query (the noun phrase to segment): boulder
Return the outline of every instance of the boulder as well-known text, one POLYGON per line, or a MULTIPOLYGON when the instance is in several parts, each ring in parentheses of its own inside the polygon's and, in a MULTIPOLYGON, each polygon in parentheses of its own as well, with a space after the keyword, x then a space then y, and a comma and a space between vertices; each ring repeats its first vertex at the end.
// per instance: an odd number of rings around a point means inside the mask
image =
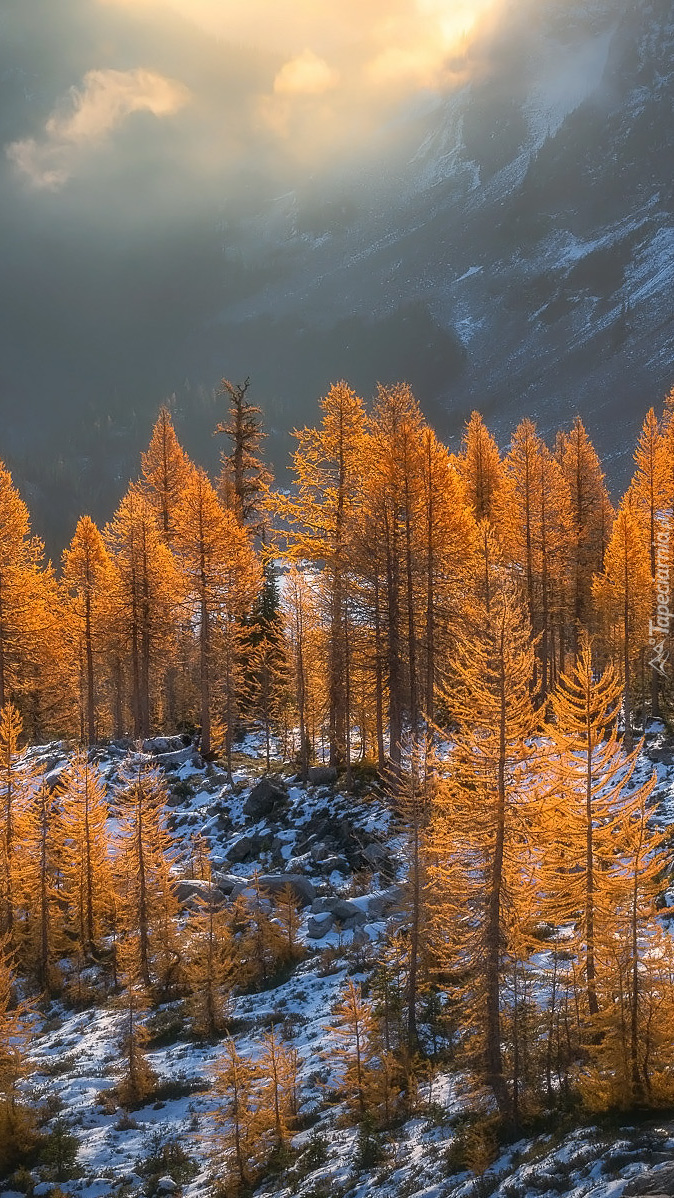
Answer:
POLYGON ((239 876, 219 871, 213 871, 211 875, 211 879, 214 886, 220 890, 226 895, 231 895, 235 886, 239 885, 242 880, 239 876))
POLYGON ((667 1163, 655 1167, 628 1181, 623 1193, 628 1198, 638 1195, 647 1195, 651 1198, 660 1198, 663 1194, 669 1198, 674 1195, 674 1163, 667 1163))
POLYGON ((243 835, 239 837, 228 846, 224 854, 227 862, 231 864, 238 864, 246 861, 259 853, 261 845, 261 837, 255 833, 250 835, 243 835))
POLYGON ((355 926, 366 922, 366 916, 363 910, 354 903, 336 896, 315 899, 312 903, 311 908, 312 915, 330 913, 335 921, 345 926, 355 926))
POLYGON ((200 755, 196 752, 192 746, 178 750, 169 752, 154 754, 157 764, 164 768, 168 767, 175 768, 188 763, 197 768, 203 768, 203 761, 200 755))
POLYGON ((226 897, 222 889, 216 885, 211 885, 202 879, 181 879, 175 883, 174 890, 178 901, 182 904, 197 907, 203 903, 207 903, 215 907, 221 906, 226 902, 226 897))
POLYGON ((351 867, 345 857, 335 855, 331 855, 324 858, 316 864, 321 874, 329 875, 336 871, 346 878, 352 871, 351 867))
POLYGON ((276 776, 269 776, 261 779, 252 789, 243 807, 244 814, 255 819, 259 819, 269 816, 277 809, 286 807, 288 800, 287 790, 284 781, 276 776))
POLYGON ((159 1178, 156 1184, 156 1192, 159 1194, 174 1194, 179 1188, 178 1184, 170 1176, 166 1175, 159 1178))
POLYGON ((394 886, 386 890, 370 895, 367 902, 367 910, 368 918, 375 921, 381 919, 387 914, 399 908, 402 901, 403 895, 402 888, 394 886))
POLYGON ((290 886, 299 906, 303 908, 312 904, 315 898, 315 889, 309 879, 301 875, 290 873, 286 874, 264 874, 258 876, 258 881, 261 888, 275 898, 283 891, 286 886, 290 886))
POLYGON ((322 766, 313 766, 308 769, 307 779, 310 784, 315 785, 328 785, 337 781, 337 769, 334 767, 320 765, 322 766))
POLYGON ((147 739, 143 741, 142 748, 145 753, 156 755, 170 753, 183 750, 192 746, 191 737, 187 735, 176 735, 172 736, 159 736, 147 739))
POLYGON ((362 856, 366 862, 376 868, 385 863, 389 863, 389 857, 387 852, 383 846, 377 842, 373 842, 365 846, 362 850, 362 856))
POLYGON ((309 917, 307 925, 307 934, 310 939, 321 939, 332 929, 334 921, 332 914, 329 912, 324 912, 313 916, 309 917))

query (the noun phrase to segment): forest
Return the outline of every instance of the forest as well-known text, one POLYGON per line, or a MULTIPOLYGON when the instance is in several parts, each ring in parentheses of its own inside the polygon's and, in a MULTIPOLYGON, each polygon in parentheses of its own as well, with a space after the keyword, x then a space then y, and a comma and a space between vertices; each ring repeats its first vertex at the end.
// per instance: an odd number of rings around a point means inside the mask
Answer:
POLYGON ((146 1050, 152 1014, 167 1003, 179 1005, 186 1036, 221 1048, 213 1077, 212 1188, 221 1197, 244 1193, 289 1163, 302 1109, 299 1050, 271 1023, 255 1060, 237 1048, 231 996, 264 991, 313 951, 301 934, 301 902, 291 881, 271 894, 255 871, 247 890, 223 907, 211 900, 215 867, 198 827, 178 843, 169 825, 167 780, 147 749, 170 733, 235 787, 237 741, 251 727, 259 735, 264 776, 285 772, 306 788, 319 771, 359 802, 382 801, 391 813, 404 861, 400 903, 366 975, 348 974, 330 1019, 346 1117, 368 1134, 422 1109, 433 1074, 449 1068, 466 1080, 481 1121, 465 1136, 465 1160, 480 1160, 500 1136, 573 1113, 674 1107, 674 950, 668 920, 672 832, 658 810, 658 776, 641 738, 650 729, 666 744, 674 700, 670 653, 671 528, 674 517, 674 392, 644 419, 630 487, 614 508, 600 462, 579 416, 548 446, 529 418, 518 424, 504 453, 475 411, 455 455, 439 441, 407 384, 382 386, 368 405, 342 380, 321 401, 318 425, 297 430, 290 488, 277 488, 264 460, 262 412, 248 399, 248 385, 222 381, 221 473, 213 480, 182 450, 166 406, 159 414, 139 472, 104 529, 83 514, 57 568, 48 562, 8 470, 0 470, 0 1177, 31 1163, 45 1135, 25 1087, 35 1018, 54 999, 80 1011, 106 1003, 120 1014, 120 1076, 105 1100, 129 1112, 151 1100, 158 1087, 146 1050), (69 765, 54 781, 29 746, 66 743, 69 765), (99 767, 106 745, 125 755, 113 795, 99 767), (180 879, 200 879, 200 899, 187 912, 179 901, 180 879))

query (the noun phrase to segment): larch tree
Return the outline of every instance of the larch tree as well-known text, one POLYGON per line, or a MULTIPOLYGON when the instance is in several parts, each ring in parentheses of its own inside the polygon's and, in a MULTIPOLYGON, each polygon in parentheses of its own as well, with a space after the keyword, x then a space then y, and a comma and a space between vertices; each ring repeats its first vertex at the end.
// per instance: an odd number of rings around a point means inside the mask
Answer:
POLYGON ((572 625, 570 632, 570 646, 574 659, 577 654, 581 632, 590 626, 592 614, 592 577, 602 569, 605 549, 609 542, 614 515, 604 480, 604 475, 598 458, 580 417, 576 417, 571 430, 557 434, 556 456, 569 489, 572 520, 570 554, 571 577, 569 602, 572 625))
POLYGON ((325 677, 324 658, 325 639, 319 611, 319 603, 315 588, 307 573, 292 565, 286 574, 281 603, 295 684, 295 698, 297 712, 299 743, 296 747, 298 760, 303 780, 307 780, 310 761, 314 748, 316 727, 324 705, 323 699, 327 685, 325 677))
POLYGON ((179 580, 173 557, 161 535, 154 510, 140 487, 132 484, 123 498, 112 521, 106 529, 106 541, 115 562, 117 583, 112 599, 113 617, 118 623, 129 660, 133 734, 138 737, 149 736, 161 678, 170 658, 170 648, 174 638, 177 601, 179 597, 179 580))
POLYGON ((129 764, 127 785, 118 793, 117 802, 119 812, 118 833, 113 847, 121 930, 126 936, 138 937, 138 973, 144 985, 149 986, 156 975, 153 966, 154 947, 153 938, 167 905, 171 904, 173 916, 177 913, 177 901, 173 895, 167 865, 171 855, 171 843, 165 824, 166 787, 160 775, 148 766, 129 764))
POLYGON ((287 552, 295 563, 307 562, 322 570, 328 614, 328 680, 331 764, 337 766, 349 765, 350 706, 349 681, 350 656, 349 571, 351 527, 356 518, 365 442, 366 417, 362 401, 343 381, 333 385, 320 404, 322 419, 320 428, 296 431, 298 446, 293 455, 295 486, 292 496, 275 495, 276 508, 289 526, 286 534, 287 552))
POLYGON ((251 380, 247 379, 241 384, 235 384, 224 378, 221 383, 220 394, 229 400, 227 419, 217 425, 215 433, 224 435, 229 441, 229 452, 221 452, 221 471, 218 483, 218 490, 226 508, 233 511, 238 522, 256 536, 263 537, 266 520, 266 496, 273 476, 261 457, 260 449, 264 436, 261 409, 246 399, 251 380))
POLYGON ((194 470, 184 491, 176 516, 175 553, 182 575, 187 607, 196 622, 198 633, 198 665, 202 751, 208 755, 211 750, 211 723, 217 663, 224 700, 222 714, 225 720, 228 767, 231 774, 231 748, 237 714, 237 694, 241 678, 240 648, 243 636, 243 618, 250 611, 261 582, 259 562, 246 533, 232 512, 224 509, 204 471, 194 470))
POLYGON ((113 902, 113 879, 107 828, 109 810, 102 778, 98 769, 88 761, 86 753, 77 753, 71 760, 60 780, 61 798, 59 837, 64 847, 63 864, 62 900, 67 904, 68 922, 85 958, 94 951, 112 914, 113 902))
POLYGON ((642 660, 649 641, 649 619, 652 614, 652 578, 649 555, 641 533, 641 528, 630 504, 624 500, 617 515, 605 556, 603 573, 595 578, 593 593, 606 648, 622 665, 624 732, 626 749, 632 750, 633 699, 638 661, 642 660))
POLYGON ((561 676, 558 688, 551 698, 552 717, 547 729, 551 746, 549 768, 548 824, 557 831, 548 843, 544 886, 551 896, 551 908, 557 921, 577 919, 577 951, 585 988, 585 1008, 590 1021, 596 1021, 599 1011, 598 943, 605 934, 605 920, 610 919, 621 848, 620 830, 631 821, 632 808, 642 805, 652 784, 650 780, 645 789, 632 786, 637 753, 627 754, 618 742, 616 729, 622 701, 622 683, 612 664, 597 678, 590 641, 583 639, 574 671, 561 676), (550 815, 550 802, 555 804, 550 815))
MULTIPOLYGON (((21 705, 24 693, 34 690, 51 638, 48 634, 53 618, 49 616, 43 592, 45 578, 42 568, 44 549, 42 542, 31 534, 28 511, 12 481, 9 471, 0 462, 0 708, 9 700, 21 705)), ((26 710, 25 715, 28 721, 31 713, 26 710)))
POLYGON ((495 506, 502 480, 502 466, 498 448, 494 439, 487 429, 480 414, 475 410, 466 425, 461 452, 457 460, 460 472, 463 478, 467 499, 474 513, 476 521, 493 520, 495 506))
POLYGON ((445 968, 456 969, 459 961, 469 972, 464 988, 464 1021, 477 1035, 469 1038, 478 1070, 493 1091, 502 1113, 509 1114, 512 1104, 504 1071, 501 1021, 503 973, 523 867, 521 853, 531 791, 526 765, 531 755, 529 740, 536 727, 531 695, 534 653, 529 625, 521 609, 514 586, 506 580, 499 580, 481 624, 458 641, 452 681, 447 693, 447 704, 457 728, 449 759, 434 779, 434 816, 428 832, 428 887, 432 898, 436 953, 445 968))
POLYGON ((143 1019, 149 1005, 143 968, 139 938, 132 934, 120 942, 117 947, 119 972, 122 985, 122 993, 117 1004, 122 1013, 120 1042, 119 1046, 123 1065, 123 1073, 115 1088, 116 1096, 123 1107, 134 1109, 147 1100, 157 1084, 157 1079, 144 1050, 149 1036, 143 1019))
POLYGON ((147 451, 141 453, 141 486, 157 516, 159 528, 165 542, 170 545, 174 535, 176 512, 183 491, 193 466, 179 442, 176 435, 170 410, 165 405, 160 408, 147 451))
MULTIPOLYGON (((636 468, 627 494, 631 509, 640 526, 644 545, 648 553, 652 583, 652 608, 655 613, 657 606, 657 588, 659 568, 664 564, 658 560, 658 546, 665 521, 671 520, 670 510, 669 479, 667 465, 667 440, 652 407, 645 418, 637 447, 634 455, 636 468)), ((656 666, 651 666, 650 675, 651 712, 654 717, 659 714, 660 675, 656 666)), ((669 538, 669 527, 665 531, 669 538)))
POLYGON ((213 1088, 221 1103, 214 1112, 216 1127, 215 1157, 217 1165, 221 1165, 223 1157, 229 1180, 234 1182, 235 1187, 234 1193, 247 1192, 256 1175, 260 1157, 259 1119, 258 1115, 259 1099, 257 1093, 258 1070, 250 1061, 240 1055, 232 1038, 227 1037, 222 1055, 216 1064, 213 1077, 213 1088))
POLYGON ((338 1045, 330 1054, 331 1059, 337 1062, 340 1068, 343 1086, 348 1096, 349 1104, 354 1108, 359 1121, 365 1120, 370 1104, 370 1068, 374 1054, 373 1044, 376 1032, 376 1027, 371 1005, 363 998, 360 986, 348 977, 340 1000, 333 1012, 332 1030, 338 1038, 338 1045))
POLYGON ((18 951, 23 965, 35 978, 40 989, 48 993, 56 989, 59 979, 55 964, 61 954, 64 943, 63 911, 57 901, 57 884, 61 858, 58 832, 59 804, 58 788, 54 792, 42 778, 36 786, 23 814, 22 843, 22 871, 19 889, 23 917, 21 925, 18 951))
POLYGON ((4 1172, 19 1162, 22 1154, 21 1149, 33 1147, 37 1139, 34 1122, 22 1109, 22 1104, 20 1083, 29 1073, 28 1050, 30 1036, 26 1006, 17 1000, 15 973, 6 941, 0 941, 0 1168, 4 1172))
POLYGON ((540 438, 532 421, 524 419, 515 430, 509 451, 503 462, 503 477, 495 505, 495 521, 505 560, 513 567, 515 576, 520 581, 534 635, 539 638, 537 652, 541 700, 545 701, 555 670, 555 646, 563 645, 565 616, 564 594, 570 558, 572 519, 569 489, 559 464, 540 438))
POLYGON ((101 666, 107 639, 107 629, 111 614, 110 608, 114 584, 112 563, 101 534, 96 525, 89 516, 82 516, 78 522, 72 541, 63 554, 62 582, 77 639, 77 650, 82 659, 81 672, 83 676, 85 705, 83 710, 82 733, 90 745, 95 742, 97 735, 96 713, 98 696, 97 671, 101 666))
POLYGON ((18 885, 21 873, 20 857, 26 794, 31 782, 30 772, 25 769, 18 743, 24 726, 18 710, 9 702, 0 711, 0 932, 2 936, 13 937, 16 911, 19 901, 18 885))
POLYGON ((421 519, 419 523, 421 572, 426 581, 418 601, 423 612, 421 634, 422 655, 424 671, 423 706, 427 730, 432 727, 435 716, 436 693, 446 680, 455 632, 473 599, 475 579, 479 566, 478 530, 459 475, 447 451, 429 426, 423 429, 421 459, 422 495, 421 519))
POLYGON ((297 1050, 283 1043, 273 1024, 264 1034, 259 1065, 262 1076, 267 1080, 260 1091, 260 1118, 269 1125, 273 1150, 280 1151, 290 1140, 290 1130, 297 1113, 298 1057, 297 1050))
POLYGON ((209 888, 200 903, 199 909, 190 919, 187 931, 188 945, 185 972, 189 993, 186 1004, 193 1033, 200 1037, 213 1040, 224 1033, 231 1005, 231 994, 237 979, 237 960, 236 945, 227 917, 216 905, 209 869, 209 888))

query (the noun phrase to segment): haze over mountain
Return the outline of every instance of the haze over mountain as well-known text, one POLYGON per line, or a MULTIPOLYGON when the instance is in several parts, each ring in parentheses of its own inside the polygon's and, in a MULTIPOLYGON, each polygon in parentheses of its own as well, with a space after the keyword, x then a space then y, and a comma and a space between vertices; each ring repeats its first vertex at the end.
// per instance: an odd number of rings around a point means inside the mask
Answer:
POLYGON ((222 376, 253 379, 251 393, 267 412, 270 454, 281 474, 292 426, 314 419, 316 401, 339 376, 367 395, 377 382, 407 378, 440 433, 451 439, 472 407, 479 407, 502 441, 520 416, 534 414, 546 433, 580 410, 621 486, 629 469, 628 449, 646 408, 672 386, 673 326, 672 120, 674 20, 667 0, 515 0, 457 5, 426 0, 340 5, 251 5, 115 0, 3 0, 0 9, 0 402, 1 450, 56 553, 83 509, 108 519, 143 446, 160 401, 175 392, 178 428, 189 451, 212 466, 218 451, 210 433, 221 412, 213 394, 222 376))

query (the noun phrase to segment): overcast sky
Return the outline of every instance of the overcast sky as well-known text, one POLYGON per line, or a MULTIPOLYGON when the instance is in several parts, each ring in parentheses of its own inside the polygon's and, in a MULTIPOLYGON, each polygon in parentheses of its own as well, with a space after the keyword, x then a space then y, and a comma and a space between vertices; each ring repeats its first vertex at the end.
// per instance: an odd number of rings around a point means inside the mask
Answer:
POLYGON ((338 0, 165 0, 62 0, 58 5, 40 0, 4 0, 0 7, 0 31, 20 70, 32 65, 23 114, 12 105, 12 134, 3 143, 15 190, 58 194, 76 204, 86 196, 102 216, 114 204, 122 215, 125 194, 131 208, 152 190, 152 173, 164 190, 164 202, 182 200, 194 184, 207 189, 225 180, 246 167, 281 181, 295 171, 312 171, 348 159, 386 132, 387 125, 419 95, 427 100, 460 83, 470 64, 472 38, 494 10, 493 0, 338 0), (150 154, 139 195, 131 198, 124 188, 150 154), (95 179, 105 179, 104 193, 96 194, 95 179))

